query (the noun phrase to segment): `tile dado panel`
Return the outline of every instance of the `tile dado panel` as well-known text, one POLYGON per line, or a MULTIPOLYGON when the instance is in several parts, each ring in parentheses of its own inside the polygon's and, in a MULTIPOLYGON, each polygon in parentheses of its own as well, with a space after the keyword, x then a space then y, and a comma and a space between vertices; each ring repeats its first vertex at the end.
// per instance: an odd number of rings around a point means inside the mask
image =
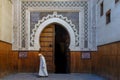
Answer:
MULTIPOLYGON (((59 24, 65 23, 63 26, 67 29, 70 35, 71 39, 71 44, 70 49, 73 51, 85 51, 92 50, 92 48, 88 46, 90 46, 90 42, 92 42, 93 41, 89 41, 89 34, 90 34, 88 30, 90 29, 89 26, 89 12, 88 7, 89 9, 89 3, 87 0, 83 1, 79 0, 74 1, 70 0, 62 1, 57 1, 44 0, 46 1, 38 0, 13 0, 14 8, 14 16, 13 37, 13 50, 39 50, 40 45, 39 44, 37 39, 36 37, 35 39, 36 35, 41 35, 39 34, 41 29, 40 28, 41 25, 44 24, 45 21, 50 24, 47 20, 49 21, 49 19, 53 20, 54 21, 50 23, 53 23, 56 22, 55 19, 59 20, 62 22, 59 24), (68 29, 67 25, 70 26, 68 29), (36 46, 36 42, 37 40, 37 44, 36 46), (38 27, 35 26, 37 25, 38 27)), ((46 27, 45 25, 44 27, 42 28, 46 27)), ((59 23, 58 21, 57 23, 59 23)))

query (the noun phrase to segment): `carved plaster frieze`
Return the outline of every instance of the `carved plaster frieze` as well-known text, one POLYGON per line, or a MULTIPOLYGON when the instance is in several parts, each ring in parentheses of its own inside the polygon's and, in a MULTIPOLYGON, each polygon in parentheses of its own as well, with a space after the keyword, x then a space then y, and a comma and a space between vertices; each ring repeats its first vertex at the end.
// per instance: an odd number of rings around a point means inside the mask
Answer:
POLYGON ((55 12, 51 15, 48 14, 45 18, 44 16, 41 20, 40 19, 36 25, 35 23, 35 26, 33 30, 32 31, 30 43, 33 45, 34 43, 34 37, 38 27, 39 27, 39 25, 43 23, 45 21, 52 18, 58 18, 63 20, 69 24, 72 28, 74 32, 75 38, 75 44, 76 46, 79 45, 79 36, 74 24, 73 24, 71 20, 70 20, 66 17, 61 16, 63 15, 58 15, 57 12, 55 12))
MULTIPOLYGON (((50 21, 48 20, 54 18, 54 21, 57 17, 57 19, 64 23, 65 22, 66 22, 64 26, 68 25, 71 29, 67 31, 72 31, 74 35, 74 42, 71 44, 75 46, 70 46, 72 51, 80 51, 89 50, 90 41, 89 37, 91 37, 91 35, 92 31, 89 35, 89 31, 87 30, 92 29, 89 26, 89 17, 87 16, 91 16, 89 14, 89 5, 88 0, 59 0, 53 0, 55 1, 49 0, 43 0, 45 1, 39 0, 14 0, 13 3, 15 5, 14 8, 14 21, 13 35, 13 49, 16 50, 37 50, 36 46, 33 46, 31 49, 30 42, 33 45, 35 45, 35 36, 37 35, 36 33, 38 29, 38 25, 39 25, 39 27, 46 21, 50 21), (79 24, 78 22, 79 27, 79 31, 72 22, 73 21, 67 18, 68 17, 61 15, 63 14, 52 13, 54 14, 49 14, 41 19, 39 20, 38 24, 35 25, 35 27, 32 31, 32 34, 30 34, 30 11, 37 11, 35 10, 42 12, 46 12, 50 11, 55 12, 68 12, 70 13, 75 11, 79 12, 79 24)), ((73 36, 71 33, 69 34, 73 36)))

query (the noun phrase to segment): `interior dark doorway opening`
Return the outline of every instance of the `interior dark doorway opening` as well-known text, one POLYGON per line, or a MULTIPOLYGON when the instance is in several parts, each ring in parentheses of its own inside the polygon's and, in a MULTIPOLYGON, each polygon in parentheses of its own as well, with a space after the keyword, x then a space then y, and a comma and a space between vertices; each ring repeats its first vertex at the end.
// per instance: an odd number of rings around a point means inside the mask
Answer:
POLYGON ((70 71, 70 50, 69 49, 70 39, 69 35, 67 31, 62 25, 56 24, 55 25, 55 51, 54 55, 55 69, 55 73, 69 73, 70 71))

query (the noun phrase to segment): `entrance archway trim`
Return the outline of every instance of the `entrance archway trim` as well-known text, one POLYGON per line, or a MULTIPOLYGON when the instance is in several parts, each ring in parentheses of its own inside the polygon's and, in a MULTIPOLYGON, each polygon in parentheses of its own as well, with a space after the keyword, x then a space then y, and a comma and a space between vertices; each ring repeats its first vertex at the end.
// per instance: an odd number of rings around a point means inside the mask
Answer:
POLYGON ((39 25, 39 26, 35 34, 34 42, 34 46, 35 50, 39 50, 41 47, 39 42, 39 38, 42 31, 46 26, 53 23, 57 23, 61 25, 65 28, 67 29, 65 30, 67 30, 70 37, 70 42, 69 49, 72 51, 76 50, 75 47, 76 49, 75 42, 75 37, 74 32, 70 25, 66 22, 63 20, 59 18, 51 18, 49 19, 48 19, 39 25))

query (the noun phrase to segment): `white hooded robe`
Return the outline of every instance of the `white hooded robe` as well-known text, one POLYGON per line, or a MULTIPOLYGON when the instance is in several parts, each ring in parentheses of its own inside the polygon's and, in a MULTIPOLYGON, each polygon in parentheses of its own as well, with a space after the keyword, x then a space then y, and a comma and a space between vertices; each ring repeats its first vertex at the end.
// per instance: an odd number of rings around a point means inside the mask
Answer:
POLYGON ((42 56, 41 54, 40 59, 39 72, 39 74, 37 75, 41 76, 45 77, 43 76, 48 76, 47 67, 46 68, 46 63, 45 59, 43 55, 42 56))

